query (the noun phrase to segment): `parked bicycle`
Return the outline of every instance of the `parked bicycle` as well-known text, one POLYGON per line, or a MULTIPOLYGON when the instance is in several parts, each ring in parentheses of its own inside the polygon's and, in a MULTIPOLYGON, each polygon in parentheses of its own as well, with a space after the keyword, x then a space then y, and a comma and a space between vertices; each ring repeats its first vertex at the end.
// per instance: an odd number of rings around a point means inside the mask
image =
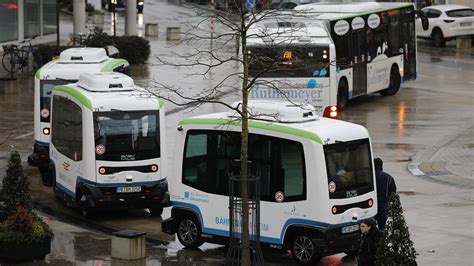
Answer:
POLYGON ((20 43, 27 43, 27 45, 18 45, 12 44, 3 46, 4 54, 3 53, 2 63, 3 67, 11 76, 20 70, 22 70, 26 67, 28 67, 30 53, 33 57, 33 69, 35 69, 37 62, 35 52, 34 54, 35 49, 31 42, 36 36, 28 40, 24 41, 20 43))

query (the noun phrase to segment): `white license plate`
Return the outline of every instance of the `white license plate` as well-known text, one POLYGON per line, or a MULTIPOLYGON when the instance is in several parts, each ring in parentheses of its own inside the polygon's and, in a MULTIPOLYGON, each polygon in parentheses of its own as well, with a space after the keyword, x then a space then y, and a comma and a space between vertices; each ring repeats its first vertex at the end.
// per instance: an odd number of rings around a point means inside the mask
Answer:
POLYGON ((459 26, 463 27, 467 27, 472 26, 472 23, 470 22, 464 22, 459 24, 461 25, 459 26))
POLYGON ((349 226, 347 226, 342 228, 341 230, 342 234, 344 234, 354 232, 359 230, 359 225, 357 224, 349 226))
POLYGON ((141 187, 139 186, 133 186, 131 187, 117 187, 117 193, 130 193, 141 192, 141 187))

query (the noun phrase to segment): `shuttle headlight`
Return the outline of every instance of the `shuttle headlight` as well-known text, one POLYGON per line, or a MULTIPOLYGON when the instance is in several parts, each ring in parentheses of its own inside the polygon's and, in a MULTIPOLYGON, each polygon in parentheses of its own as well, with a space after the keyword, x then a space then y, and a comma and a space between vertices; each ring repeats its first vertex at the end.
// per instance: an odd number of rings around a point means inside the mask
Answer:
POLYGON ((50 133, 50 129, 48 127, 44 127, 46 128, 43 128, 43 134, 45 135, 49 135, 50 133))
POLYGON ((332 213, 335 214, 337 213, 337 209, 334 205, 332 208, 332 213))
POLYGON ((153 172, 157 172, 158 170, 158 166, 155 164, 154 163, 151 167, 151 171, 153 172))

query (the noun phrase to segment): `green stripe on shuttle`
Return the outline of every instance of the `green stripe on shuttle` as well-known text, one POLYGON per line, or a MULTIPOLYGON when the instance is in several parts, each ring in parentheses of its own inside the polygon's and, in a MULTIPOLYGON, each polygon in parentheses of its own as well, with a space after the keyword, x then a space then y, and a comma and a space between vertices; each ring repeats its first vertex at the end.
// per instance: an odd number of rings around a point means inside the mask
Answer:
POLYGON ((161 98, 157 98, 158 100, 159 105, 160 109, 164 106, 164 102, 161 98))
POLYGON ((35 74, 35 78, 38 79, 40 79, 40 76, 41 68, 37 70, 35 74))
MULTIPOLYGON (((254 128, 272 131, 291 135, 300 137, 305 138, 318 143, 323 144, 320 138, 317 134, 303 130, 290 127, 278 124, 273 124, 269 122, 260 122, 249 120, 249 128, 254 128)), ((180 121, 179 125, 213 125, 224 126, 228 125, 235 126, 241 126, 242 124, 240 120, 224 119, 214 118, 191 118, 180 121)))
POLYGON ((129 65, 128 61, 124 59, 113 59, 113 60, 105 65, 101 70, 101 72, 110 72, 118 66, 121 65, 129 65))
POLYGON ((93 110, 92 105, 89 99, 82 94, 78 91, 72 87, 64 86, 65 85, 60 85, 58 86, 54 86, 53 89, 55 91, 60 91, 68 94, 76 99, 86 107, 92 111, 93 110))
POLYGON ((409 3, 407 4, 400 4, 399 6, 388 8, 376 9, 364 12, 356 13, 350 14, 352 15, 343 16, 335 18, 332 18, 329 20, 333 21, 343 19, 352 18, 354 17, 367 15, 375 13, 384 12, 402 8, 412 6, 414 5, 409 3))

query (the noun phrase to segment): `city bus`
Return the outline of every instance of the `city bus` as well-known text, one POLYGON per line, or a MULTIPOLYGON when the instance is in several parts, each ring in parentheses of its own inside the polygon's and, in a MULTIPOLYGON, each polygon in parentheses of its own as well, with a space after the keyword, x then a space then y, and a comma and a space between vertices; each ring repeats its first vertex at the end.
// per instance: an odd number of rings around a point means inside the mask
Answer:
POLYGON ((68 205, 77 206, 84 216, 94 215, 97 210, 110 209, 148 208, 152 215, 161 215, 163 208, 168 201, 165 171, 166 165, 163 160, 165 153, 165 114, 163 102, 142 88, 135 86, 131 78, 121 73, 106 73, 82 74, 76 84, 54 86, 51 95, 51 140, 49 154, 51 161, 48 169, 55 196, 66 201, 68 205))
POLYGON ((71 48, 62 52, 57 60, 50 61, 38 70, 35 75, 34 84, 34 145, 33 154, 28 157, 28 160, 31 165, 37 165, 43 178, 44 185, 51 185, 47 180, 47 169, 49 162, 50 122, 50 96, 52 88, 57 85, 60 85, 77 82, 80 74, 84 73, 117 72, 128 73, 129 64, 126 60, 111 58, 107 56, 105 49, 101 48, 71 48))
MULTIPOLYGON (((375 216, 377 211, 376 190, 370 137, 367 130, 362 126, 334 119, 316 116, 316 107, 308 104, 296 104, 287 101, 251 100, 248 105, 251 113, 259 115, 249 120, 248 156, 250 176, 259 174, 260 200, 260 244, 282 251, 291 250, 294 257, 299 263, 311 265, 321 257, 342 252, 352 253, 358 249, 358 221, 375 216)), ((229 220, 229 173, 240 170, 240 149, 241 121, 234 111, 204 115, 182 120, 177 128, 173 172, 169 180, 169 191, 172 208, 170 217, 162 222, 162 231, 169 234, 176 234, 180 243, 186 247, 198 247, 204 242, 229 245, 229 225, 234 223, 229 220)), ((240 103, 233 103, 235 108, 240 103)))
POLYGON ((357 97, 371 93, 377 92, 383 95, 395 95, 403 82, 417 78, 417 61, 415 27, 415 9, 412 3, 388 3, 364 2, 362 3, 336 4, 317 3, 298 6, 292 11, 274 12, 270 15, 264 14, 250 28, 247 34, 247 46, 250 57, 249 74, 252 78, 258 77, 256 84, 251 88, 250 99, 283 99, 314 104, 319 114, 326 116, 337 115, 337 111, 344 109, 349 101, 357 97))

